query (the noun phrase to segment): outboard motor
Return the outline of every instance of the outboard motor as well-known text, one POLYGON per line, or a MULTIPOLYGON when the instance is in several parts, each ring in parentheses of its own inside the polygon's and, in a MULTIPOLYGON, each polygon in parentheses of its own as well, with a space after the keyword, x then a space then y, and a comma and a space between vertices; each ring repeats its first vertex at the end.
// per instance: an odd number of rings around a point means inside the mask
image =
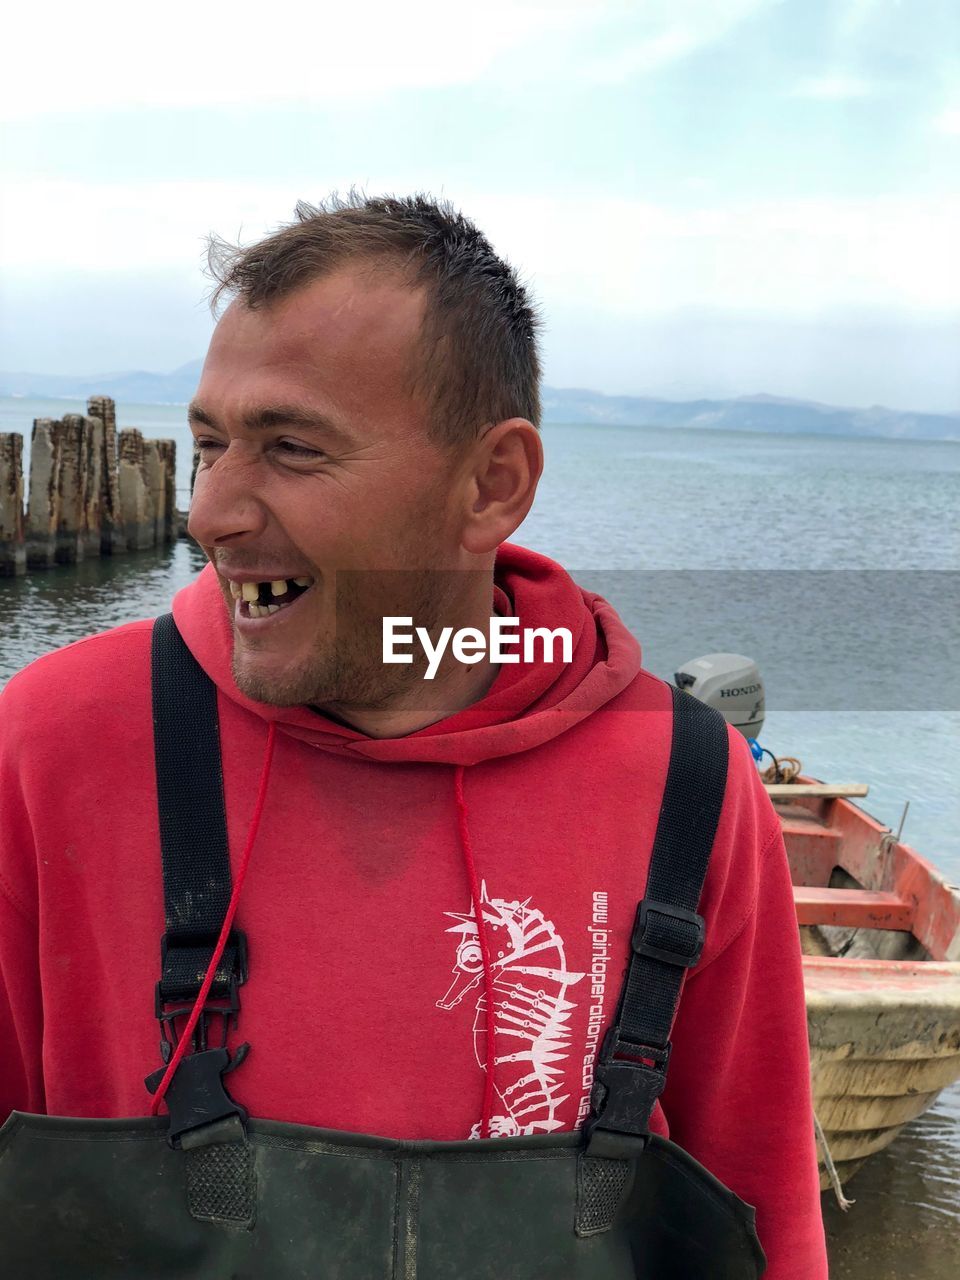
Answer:
POLYGON ((720 711, 726 720, 748 738, 757 739, 764 723, 764 686, 756 663, 748 657, 730 653, 712 653, 688 662, 675 673, 675 684, 720 711))

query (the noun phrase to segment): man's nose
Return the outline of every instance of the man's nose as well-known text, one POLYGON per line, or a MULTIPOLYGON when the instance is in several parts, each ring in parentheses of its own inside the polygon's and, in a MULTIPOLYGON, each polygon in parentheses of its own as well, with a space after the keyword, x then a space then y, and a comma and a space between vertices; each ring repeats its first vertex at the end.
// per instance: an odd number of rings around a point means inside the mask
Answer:
POLYGON ((255 479, 256 463, 251 459, 242 457, 226 449, 211 466, 197 470, 187 524, 188 532, 200 545, 211 546, 262 533, 267 519, 265 507, 256 494, 255 479))

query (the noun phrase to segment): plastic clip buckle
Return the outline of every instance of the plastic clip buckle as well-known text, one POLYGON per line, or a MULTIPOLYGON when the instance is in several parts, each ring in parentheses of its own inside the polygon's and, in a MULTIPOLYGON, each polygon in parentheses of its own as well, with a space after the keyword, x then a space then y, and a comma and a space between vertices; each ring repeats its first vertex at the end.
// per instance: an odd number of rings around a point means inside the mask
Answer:
MULTIPOLYGON (((238 1046, 232 1059, 227 1048, 227 1038, 231 1022, 236 1029, 240 1007, 239 986, 247 979, 247 952, 245 935, 238 930, 231 932, 229 940, 232 964, 227 995, 210 997, 203 1005, 193 1035, 192 1050, 181 1059, 164 1096, 171 1117, 166 1141, 172 1148, 180 1147, 182 1136, 190 1134, 187 1145, 194 1146, 223 1139, 215 1136, 246 1123, 249 1113, 226 1092, 222 1077, 240 1065, 251 1047, 246 1042, 238 1046), (219 1047, 207 1048, 208 1022, 215 1016, 223 1017, 222 1041, 219 1047)), ((155 985, 155 1013, 161 1028, 160 1054, 165 1065, 145 1078, 145 1085, 151 1094, 156 1093, 178 1043, 176 1019, 190 1016, 196 1001, 188 996, 170 1000, 164 998, 162 977, 155 985)), ((161 941, 161 974, 166 973, 166 961, 170 945, 165 934, 161 941)), ((207 945, 207 939, 179 943, 184 947, 207 945)))
MULTIPOLYGON (((225 1001, 208 1001, 204 1004, 194 1031, 193 1047, 199 1051, 205 1051, 207 1047, 209 1021, 217 1015, 224 1018, 220 1048, 225 1048, 232 1020, 233 1029, 237 1029, 240 1004, 236 978, 231 978, 230 991, 225 1001)), ((193 1008, 193 1002, 166 1009, 160 982, 155 985, 155 1015, 160 1023, 161 1035, 160 1053, 164 1063, 169 1062, 179 1038, 176 1027, 176 1019, 189 1016, 193 1008)))
MULTIPOLYGON (((164 1096, 170 1115, 167 1143, 172 1147, 177 1148, 183 1135, 235 1115, 243 1125, 248 1119, 248 1112, 227 1093, 221 1077, 241 1063, 249 1049, 249 1044, 242 1044, 231 1062, 228 1049, 218 1048, 185 1056, 179 1064, 164 1096)), ((163 1066, 145 1079, 145 1085, 151 1094, 155 1093, 166 1070, 163 1066)))
POLYGON ((649 1138, 649 1120, 655 1104, 665 1086, 671 1046, 660 1048, 619 1040, 614 1027, 606 1033, 595 1067, 591 1101, 592 1112, 583 1129, 587 1142, 587 1154, 616 1158, 642 1151, 649 1138), (617 1052, 630 1054, 629 1058, 614 1057, 617 1052))
POLYGON ((639 902, 631 942, 632 949, 635 954, 656 959, 681 967, 690 968, 698 963, 702 953, 705 937, 705 921, 699 914, 665 903, 645 898, 639 902), (646 940, 647 930, 654 927, 649 917, 651 913, 674 920, 684 926, 684 947, 680 950, 656 945, 646 940))

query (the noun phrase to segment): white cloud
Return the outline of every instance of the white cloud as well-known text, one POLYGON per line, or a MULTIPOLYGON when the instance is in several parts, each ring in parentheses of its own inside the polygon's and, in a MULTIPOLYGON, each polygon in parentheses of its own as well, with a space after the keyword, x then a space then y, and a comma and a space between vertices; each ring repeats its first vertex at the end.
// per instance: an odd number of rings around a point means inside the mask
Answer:
POLYGON ((657 71, 721 40, 743 22, 761 11, 772 7, 773 0, 645 0, 641 3, 620 4, 610 16, 617 18, 618 28, 615 51, 572 66, 571 71, 577 78, 597 83, 616 83, 635 75, 657 71))
POLYGON ((126 0, 95 0, 83 5, 60 2, 54 15, 48 5, 17 5, 4 20, 6 59, 0 86, 0 118, 19 119, 60 111, 145 106, 182 108, 227 104, 255 105, 365 98, 395 90, 471 83, 489 70, 499 58, 534 39, 592 22, 603 7, 563 0, 486 0, 482 8, 443 0, 416 0, 408 5, 385 0, 340 4, 299 3, 266 7, 257 0, 235 0, 229 5, 192 0, 166 0, 162 6, 136 5, 126 0))
POLYGON ((211 230, 233 239, 253 240, 293 217, 295 202, 305 194, 299 189, 238 183, 205 182, 87 183, 41 179, 5 184, 0 205, 0 263, 4 269, 50 271, 65 268, 81 271, 146 270, 167 267, 191 270, 202 261, 204 236, 211 230))
POLYGON ((663 312, 680 307, 715 308, 811 317, 829 309, 897 308, 920 312, 956 314, 960 297, 960 249, 955 232, 960 219, 960 196, 935 200, 901 197, 743 201, 690 210, 634 201, 582 197, 559 202, 535 197, 489 197, 479 193, 464 204, 505 254, 531 275, 536 291, 552 305, 576 303, 625 316, 663 312))
POLYGON ((236 0, 229 6, 194 0, 167 0, 163 6, 135 6, 127 0, 93 0, 80 6, 60 0, 54 15, 49 5, 19 5, 4 20, 7 55, 0 84, 0 119, 19 120, 64 111, 106 110, 342 102, 344 106, 394 92, 498 81, 507 87, 540 79, 616 80, 664 66, 718 40, 739 23, 775 0, 535 0, 486 0, 480 5, 447 0, 365 0, 360 4, 297 3, 265 8, 258 0, 236 0))
MULTIPOLYGON (((548 309, 578 304, 617 315, 653 314, 682 307, 719 308, 810 317, 830 308, 896 308, 955 315, 960 295, 960 251, 955 230, 960 221, 960 198, 793 199, 727 203, 690 210, 634 200, 572 195, 565 199, 461 190, 445 192, 486 230, 499 250, 522 270, 548 309)), ((8 275, 42 277, 68 270, 144 272, 159 269, 196 282, 198 297, 205 286, 200 272, 204 234, 211 230, 249 243, 292 218, 296 199, 318 194, 291 187, 225 183, 80 184, 35 181, 8 186, 0 231, 1 270, 8 275)), ((370 190, 406 189, 388 176, 370 185, 370 190)))
POLYGON ((854 76, 841 73, 802 80, 791 89, 788 96, 827 101, 842 101, 871 96, 878 90, 876 83, 854 76))
MULTIPOLYGON (((844 0, 835 10, 837 31, 840 38, 846 40, 859 35, 864 27, 876 16, 877 9, 882 5, 886 8, 890 8, 891 0, 844 0)), ((899 7, 899 0, 892 0, 893 7, 899 7)))
POLYGON ((937 131, 948 136, 960 136, 960 107, 947 108, 937 116, 934 122, 934 126, 937 131))

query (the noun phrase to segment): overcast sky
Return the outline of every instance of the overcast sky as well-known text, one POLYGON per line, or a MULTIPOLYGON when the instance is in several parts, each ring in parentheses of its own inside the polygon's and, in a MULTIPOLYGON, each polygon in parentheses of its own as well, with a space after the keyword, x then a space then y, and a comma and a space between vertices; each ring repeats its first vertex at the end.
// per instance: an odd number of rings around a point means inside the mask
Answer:
POLYGON ((371 193, 425 190, 451 199, 477 220, 531 286, 545 313, 546 378, 553 385, 675 397, 769 393, 840 403, 960 411, 960 6, 953 0, 567 0, 336 4, 166 3, 148 7, 96 0, 76 7, 22 6, 4 21, 7 51, 0 92, 0 369, 90 374, 132 368, 164 371, 203 355, 213 323, 204 301, 203 240, 209 230, 247 243, 292 218, 295 202, 358 186, 371 193))

